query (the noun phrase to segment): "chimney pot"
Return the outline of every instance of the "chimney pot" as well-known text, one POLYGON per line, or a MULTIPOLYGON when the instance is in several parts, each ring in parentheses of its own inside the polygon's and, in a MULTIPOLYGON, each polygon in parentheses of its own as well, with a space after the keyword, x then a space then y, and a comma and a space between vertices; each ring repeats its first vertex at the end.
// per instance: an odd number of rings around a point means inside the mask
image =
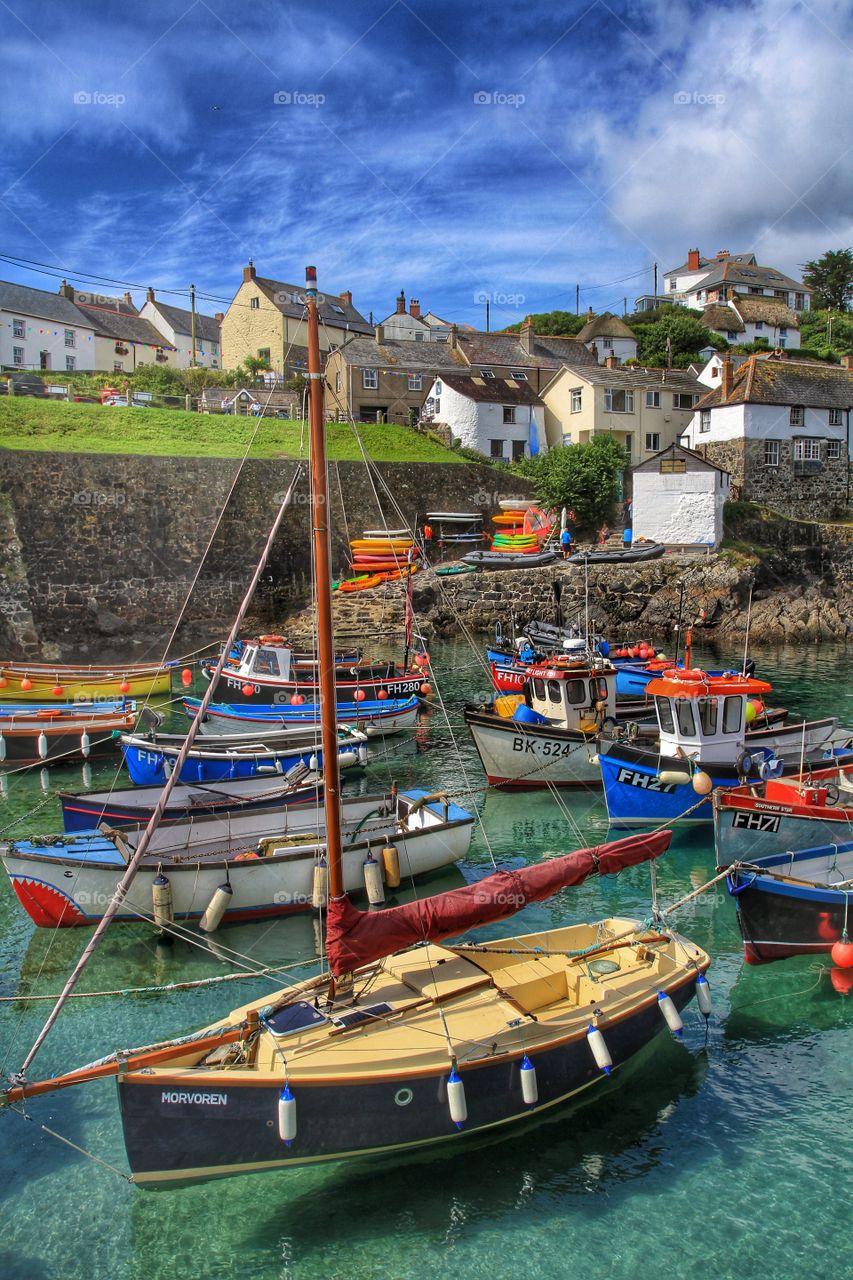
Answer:
POLYGON ((421 309, 419 299, 415 298, 410 299, 409 314, 414 318, 420 318, 421 309))
POLYGON ((605 359, 605 366, 610 369, 617 368, 619 365, 619 361, 617 356, 613 354, 609 354, 605 359))
POLYGON ((64 278, 61 282, 59 289, 59 294, 69 300, 73 302, 75 298, 75 291, 73 286, 69 285, 64 278))
POLYGON ((451 349, 456 349, 458 342, 458 327, 455 323, 450 325, 450 331, 448 339, 448 347, 451 349))
POLYGON ((124 300, 129 306, 133 306, 133 299, 131 293, 128 291, 126 291, 123 296, 124 296, 124 300))
POLYGON ((243 281, 246 282, 256 279, 256 272, 253 264, 253 260, 250 258, 247 266, 243 270, 243 281))
POLYGON ((532 355, 533 337, 533 329, 532 316, 528 315, 521 326, 520 337, 522 347, 526 355, 532 355))
POLYGON ((351 291, 346 290, 341 293, 340 296, 341 301, 346 305, 351 306, 352 304, 352 295, 351 291))
POLYGON ((382 345, 384 341, 384 329, 383 325, 377 325, 375 328, 375 340, 377 345, 382 345))
POLYGON ((590 306, 587 313, 587 321, 590 322, 594 317, 594 313, 592 307, 590 306))
POLYGON ((692 271, 696 271, 700 269, 700 253, 698 248, 688 250, 688 270, 692 271))
POLYGON ((396 300, 396 314, 405 314, 406 310, 406 305, 405 294, 402 289, 396 300))
POLYGON ((152 287, 148 287, 146 294, 146 301, 153 303, 155 302, 155 295, 154 291, 152 287))
POLYGON ((215 317, 216 321, 220 323, 224 320, 224 313, 220 312, 216 312, 215 317))

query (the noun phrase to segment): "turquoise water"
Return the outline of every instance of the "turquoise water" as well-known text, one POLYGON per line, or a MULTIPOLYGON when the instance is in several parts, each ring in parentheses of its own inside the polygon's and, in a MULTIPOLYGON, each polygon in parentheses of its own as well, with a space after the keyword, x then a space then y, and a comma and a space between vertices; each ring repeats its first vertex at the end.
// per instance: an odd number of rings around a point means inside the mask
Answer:
MULTIPOLYGON (((707 1030, 695 1009, 687 1015, 684 1044, 660 1037, 628 1071, 602 1086, 592 1102, 520 1128, 513 1135, 403 1160, 341 1164, 233 1179, 166 1192, 143 1192, 39 1130, 43 1124, 120 1170, 126 1169, 113 1082, 102 1082, 28 1103, 29 1123, 11 1112, 0 1115, 0 1195, 3 1205, 0 1274, 8 1278, 101 1277, 155 1280, 196 1276, 318 1279, 435 1276, 508 1278, 573 1277, 631 1280, 652 1270, 676 1277, 712 1274, 717 1280, 849 1273, 845 1193, 853 1115, 848 1079, 853 1045, 853 1003, 831 988, 827 960, 803 958, 759 969, 743 968, 734 910, 724 892, 711 890, 679 913, 679 929, 711 952, 715 1011, 707 1030)), ((469 648, 435 643, 431 652, 451 724, 436 709, 413 738, 391 739, 371 767, 370 786, 397 781, 473 791, 494 856, 504 865, 518 865, 550 852, 600 840, 607 829, 603 803, 598 796, 505 795, 479 792, 482 775, 467 734, 452 745, 462 699, 485 691, 484 676, 469 648)), ((38 1075, 67 1069, 116 1048, 141 1044, 197 1026, 271 988, 254 980, 161 995, 71 1001, 37 1060, 38 1075)), ((82 981, 86 990, 127 988, 230 972, 221 956, 182 944, 159 948, 145 925, 115 927, 82 981)), ((55 993, 82 947, 85 931, 37 931, 19 909, 5 879, 0 886, 0 996, 55 993)), ((759 667, 777 686, 773 704, 853 722, 849 658, 838 648, 758 651, 759 667)), ((648 914, 649 870, 635 867, 618 878, 591 882, 520 914, 519 930, 619 913, 648 914)), ((315 953, 314 923, 307 917, 221 930, 214 943, 271 965, 305 960, 315 953)), ((710 832, 679 836, 658 872, 661 899, 670 902, 714 874, 710 832)), ((0 828, 41 803, 26 832, 59 829, 57 802, 42 792, 37 774, 12 775, 0 804, 0 828)), ((8 1071, 17 1067, 51 1005, 0 1003, 0 1060, 8 1071)), ((80 769, 51 770, 47 788, 80 785, 80 769)), ((485 835, 476 834, 470 863, 479 871, 490 865, 485 835)), ((430 892, 462 882, 457 872, 432 879, 430 892)), ((94 783, 108 786, 113 770, 100 766, 94 783)))

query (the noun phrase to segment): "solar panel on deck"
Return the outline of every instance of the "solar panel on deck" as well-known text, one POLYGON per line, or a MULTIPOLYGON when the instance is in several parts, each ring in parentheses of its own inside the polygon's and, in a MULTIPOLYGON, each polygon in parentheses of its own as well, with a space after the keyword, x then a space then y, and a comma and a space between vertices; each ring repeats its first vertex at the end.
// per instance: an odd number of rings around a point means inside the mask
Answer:
POLYGON ((279 1037, 320 1024, 326 1021, 325 1016, 305 1001, 300 1001, 267 1015, 261 1014, 261 1023, 274 1035, 279 1037))

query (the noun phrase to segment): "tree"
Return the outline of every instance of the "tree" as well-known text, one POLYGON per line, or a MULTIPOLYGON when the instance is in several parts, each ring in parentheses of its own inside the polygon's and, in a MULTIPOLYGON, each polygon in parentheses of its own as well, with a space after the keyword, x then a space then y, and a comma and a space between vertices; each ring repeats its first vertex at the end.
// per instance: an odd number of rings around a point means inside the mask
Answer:
POLYGON ((839 359, 846 354, 853 354, 853 314, 842 312, 811 309, 802 313, 800 317, 800 333, 802 346, 815 350, 826 356, 839 359))
MULTIPOLYGON (((138 365, 134 371, 130 380, 133 390, 140 390, 165 395, 185 395, 185 389, 182 371, 173 367, 163 366, 152 363, 138 365)), ((124 375, 116 373, 115 378, 123 379, 124 375)))
POLYGON ((578 527, 589 530, 597 528, 610 514, 619 490, 619 476, 629 465, 628 453, 611 434, 594 436, 589 443, 556 447, 534 459, 527 459, 519 463, 517 469, 534 481, 538 502, 545 508, 559 510, 563 507, 574 510, 578 527))
POLYGON ((840 312, 849 312, 853 299, 853 250, 848 249, 827 251, 820 258, 808 262, 802 265, 804 283, 814 291, 812 301, 813 306, 818 310, 829 309, 840 312))
POLYGON ((638 339, 638 357, 640 364, 649 367, 665 367, 670 358, 674 367, 684 367, 698 359, 699 351, 709 345, 718 350, 725 350, 727 342, 706 328, 698 317, 678 308, 674 308, 653 324, 635 326, 638 339))
MULTIPOLYGON (((531 316, 534 332, 541 335, 558 336, 575 336, 587 322, 588 316, 557 310, 552 312, 535 314, 531 316)), ((505 328, 504 332, 518 333, 521 328, 521 322, 505 328)))

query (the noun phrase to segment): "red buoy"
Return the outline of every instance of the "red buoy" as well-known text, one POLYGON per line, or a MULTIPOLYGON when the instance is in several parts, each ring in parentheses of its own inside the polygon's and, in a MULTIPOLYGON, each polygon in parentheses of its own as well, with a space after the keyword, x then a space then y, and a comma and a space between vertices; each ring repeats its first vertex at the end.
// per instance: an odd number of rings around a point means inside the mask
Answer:
POLYGON ((191 668, 183 668, 181 675, 182 684, 186 687, 190 687, 193 679, 193 674, 191 668))
POLYGON ((365 700, 366 694, 364 690, 359 688, 354 691, 354 700, 357 702, 361 702, 365 700))
POLYGON ((21 691, 28 691, 32 689, 32 682, 28 676, 24 676, 20 683, 21 691))
POLYGON ((129 682, 125 678, 121 683, 119 687, 121 693, 125 695, 130 692, 131 687, 129 682))
POLYGON ((243 685, 241 690, 244 696, 247 698, 251 697, 254 692, 254 686, 248 683, 243 685))
POLYGON ((832 961, 838 968, 843 969, 853 968, 853 943, 845 937, 834 943, 830 953, 832 961))
POLYGON ((380 689, 377 694, 377 699, 383 701, 388 699, 388 691, 384 689, 380 689))
POLYGON ((298 706, 303 705, 305 699, 299 694, 297 693, 292 696, 291 701, 291 705, 298 706))
POLYGON ((836 992, 843 995, 848 995, 853 989, 853 973, 849 969, 833 968, 830 972, 830 980, 836 992))
POLYGON ((57 697, 61 697, 64 691, 62 686, 58 684, 52 688, 52 694, 57 697))

